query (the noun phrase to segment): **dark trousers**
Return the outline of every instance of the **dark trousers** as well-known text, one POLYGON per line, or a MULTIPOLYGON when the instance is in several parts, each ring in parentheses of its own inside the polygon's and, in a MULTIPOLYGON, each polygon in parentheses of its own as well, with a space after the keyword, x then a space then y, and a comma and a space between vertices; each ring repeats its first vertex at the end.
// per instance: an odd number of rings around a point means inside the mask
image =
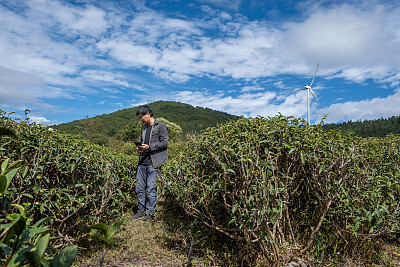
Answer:
POLYGON ((135 189, 138 200, 138 210, 143 212, 147 214, 154 215, 155 210, 157 201, 157 195, 155 183, 157 178, 158 173, 157 169, 150 165, 151 166, 138 165, 137 170, 137 177, 136 175, 137 180, 135 189))

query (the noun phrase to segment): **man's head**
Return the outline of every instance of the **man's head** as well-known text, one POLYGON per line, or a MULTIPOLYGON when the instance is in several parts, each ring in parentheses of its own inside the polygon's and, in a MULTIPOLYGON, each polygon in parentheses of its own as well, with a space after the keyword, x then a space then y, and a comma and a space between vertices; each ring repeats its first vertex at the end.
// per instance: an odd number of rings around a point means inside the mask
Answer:
POLYGON ((136 114, 143 123, 146 124, 152 125, 152 124, 154 121, 153 112, 149 106, 147 105, 141 105, 137 110, 136 114))

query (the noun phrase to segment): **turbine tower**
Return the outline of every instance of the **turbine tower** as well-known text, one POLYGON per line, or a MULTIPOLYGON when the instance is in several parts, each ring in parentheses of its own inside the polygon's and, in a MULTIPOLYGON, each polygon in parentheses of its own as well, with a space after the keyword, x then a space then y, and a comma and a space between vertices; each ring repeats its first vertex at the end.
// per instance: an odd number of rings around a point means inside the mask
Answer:
POLYGON ((312 89, 312 87, 311 87, 315 79, 318 70, 319 64, 318 62, 317 67, 315 73, 310 85, 305 85, 304 88, 299 89, 291 91, 290 93, 303 90, 307 90, 307 120, 309 125, 310 123, 310 91, 311 93, 317 102, 321 109, 321 106, 312 89))

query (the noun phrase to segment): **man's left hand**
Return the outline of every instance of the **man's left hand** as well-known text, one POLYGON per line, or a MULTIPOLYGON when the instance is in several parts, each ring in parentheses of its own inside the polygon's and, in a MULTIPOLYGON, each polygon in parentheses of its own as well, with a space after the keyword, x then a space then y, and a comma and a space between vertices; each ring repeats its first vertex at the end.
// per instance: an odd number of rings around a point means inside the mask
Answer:
POLYGON ((138 154, 139 153, 141 153, 149 149, 149 145, 145 144, 141 144, 143 145, 137 147, 138 154))

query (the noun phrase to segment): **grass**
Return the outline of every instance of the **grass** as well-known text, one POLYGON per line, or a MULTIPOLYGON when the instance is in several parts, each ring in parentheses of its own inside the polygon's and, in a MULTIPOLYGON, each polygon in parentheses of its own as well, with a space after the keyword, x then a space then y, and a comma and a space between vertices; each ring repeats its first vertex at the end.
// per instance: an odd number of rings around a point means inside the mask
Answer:
MULTIPOLYGON (((186 232, 187 226, 182 218, 176 217, 176 213, 166 212, 165 202, 160 200, 157 207, 158 211, 154 220, 146 221, 136 220, 132 220, 133 213, 128 213, 122 218, 124 223, 118 231, 116 237, 120 238, 119 242, 107 252, 103 266, 183 266, 187 261, 187 256, 190 246, 190 242, 188 232, 186 232)), ((79 254, 73 266, 80 267, 84 267, 99 266, 99 263, 104 245, 94 241, 90 245, 90 250, 79 254)), ((202 264, 203 259, 191 259, 194 266, 209 265, 207 264, 202 264)))

